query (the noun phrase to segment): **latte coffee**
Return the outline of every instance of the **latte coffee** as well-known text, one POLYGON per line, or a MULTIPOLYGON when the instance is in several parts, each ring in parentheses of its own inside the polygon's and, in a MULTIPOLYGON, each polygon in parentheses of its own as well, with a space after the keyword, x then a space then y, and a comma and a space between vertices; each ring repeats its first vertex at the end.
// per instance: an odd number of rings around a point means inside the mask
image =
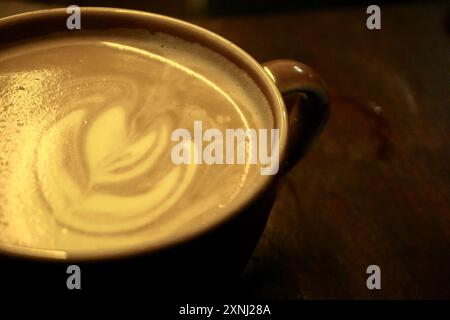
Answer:
POLYGON ((11 245, 64 251, 68 254, 102 254, 159 242, 222 218, 231 203, 247 196, 261 178, 259 164, 177 165, 171 161, 171 133, 178 128, 192 129, 194 121, 202 121, 203 127, 224 130, 230 128, 273 128, 273 120, 268 103, 256 85, 244 72, 223 57, 204 47, 164 34, 121 29, 101 32, 87 31, 57 34, 0 48, 0 246, 11 245))

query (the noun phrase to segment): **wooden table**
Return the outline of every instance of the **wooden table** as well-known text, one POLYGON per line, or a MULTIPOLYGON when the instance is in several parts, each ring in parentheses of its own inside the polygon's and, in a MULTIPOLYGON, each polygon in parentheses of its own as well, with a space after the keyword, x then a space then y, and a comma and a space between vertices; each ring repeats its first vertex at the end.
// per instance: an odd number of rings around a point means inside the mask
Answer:
MULTIPOLYGON (((230 9, 224 15, 221 10, 192 13, 194 0, 186 3, 163 1, 143 5, 133 2, 132 7, 170 15, 194 22, 228 38, 243 48, 261 62, 276 58, 296 59, 311 65, 320 72, 330 88, 332 99, 332 115, 324 132, 303 162, 291 171, 280 185, 277 201, 264 234, 236 290, 244 297, 305 299, 365 298, 450 298, 450 3, 432 1, 382 5, 382 30, 373 31, 367 30, 365 7, 361 5, 293 9, 261 12, 257 14, 230 9), (369 291, 366 287, 366 268, 373 263, 381 267, 382 289, 369 291)), ((44 8, 70 5, 69 1, 1 1, 0 16, 44 8)), ((79 6, 84 3, 125 7, 124 1, 106 1, 78 1, 79 6)))

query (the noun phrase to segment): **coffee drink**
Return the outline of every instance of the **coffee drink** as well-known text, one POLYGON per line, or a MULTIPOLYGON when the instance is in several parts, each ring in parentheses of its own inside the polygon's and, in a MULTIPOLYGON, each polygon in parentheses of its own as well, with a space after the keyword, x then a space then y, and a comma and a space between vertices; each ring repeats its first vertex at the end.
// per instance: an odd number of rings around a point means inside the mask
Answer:
POLYGON ((273 120, 268 103, 256 85, 244 72, 223 57, 204 47, 166 34, 122 29, 107 31, 86 31, 59 33, 0 48, 0 244, 59 250, 75 255, 105 253, 154 244, 221 219, 232 202, 248 196, 261 177, 258 165, 241 164, 201 165, 190 164, 176 165, 171 159, 171 134, 177 127, 192 130, 194 121, 202 121, 204 128, 217 128, 224 131, 228 128, 272 128, 273 120))

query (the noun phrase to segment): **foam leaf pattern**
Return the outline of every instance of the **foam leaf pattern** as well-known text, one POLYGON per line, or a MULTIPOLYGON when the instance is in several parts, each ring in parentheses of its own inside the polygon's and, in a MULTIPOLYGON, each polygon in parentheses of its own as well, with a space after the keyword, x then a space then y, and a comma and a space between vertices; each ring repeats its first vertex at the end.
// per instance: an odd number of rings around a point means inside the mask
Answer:
POLYGON ((130 131, 126 111, 118 106, 105 110, 91 121, 83 140, 82 129, 85 122, 86 112, 81 110, 74 111, 57 122, 44 133, 39 146, 37 164, 38 177, 44 197, 56 219, 60 224, 75 230, 89 233, 106 234, 126 232, 141 228, 159 217, 179 200, 194 178, 195 165, 169 167, 166 173, 154 172, 154 168, 162 158, 164 152, 169 150, 169 128, 167 124, 170 119, 156 119, 147 131, 139 135, 130 131), (146 181, 145 176, 155 175, 157 179, 151 179, 154 184, 144 183, 145 189, 135 193, 111 193, 95 187, 101 185, 113 185, 121 187, 133 186, 135 181, 146 181), (76 178, 76 173, 70 171, 66 164, 67 160, 87 163, 87 182, 84 186, 76 178), (80 155, 86 159, 79 159, 80 155))

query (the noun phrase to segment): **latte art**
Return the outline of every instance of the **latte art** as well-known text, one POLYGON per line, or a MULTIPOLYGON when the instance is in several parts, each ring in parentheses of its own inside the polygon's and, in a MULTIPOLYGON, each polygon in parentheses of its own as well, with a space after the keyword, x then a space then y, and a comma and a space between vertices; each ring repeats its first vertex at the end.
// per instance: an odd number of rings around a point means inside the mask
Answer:
POLYGON ((195 166, 169 168, 166 174, 158 179, 149 179, 157 174, 153 171, 168 148, 168 119, 156 119, 156 124, 151 126, 151 130, 138 138, 127 132, 125 109, 118 107, 113 107, 100 114, 87 129, 86 113, 82 110, 76 110, 60 120, 43 135, 37 153, 37 174, 43 195, 57 221, 62 225, 78 231, 94 233, 110 233, 125 232, 142 227, 150 223, 179 200, 193 180, 195 171, 195 166), (72 159, 76 168, 83 168, 83 162, 87 165, 86 172, 71 172, 65 164, 66 159, 72 159), (82 184, 71 176, 85 173, 86 181, 82 184), (131 195, 125 194, 126 188, 134 186, 139 192, 131 195), (66 144, 74 145, 75 149, 67 149, 66 144), (85 137, 80 137, 82 130, 87 130, 85 137), (142 179, 147 176, 149 181, 142 179))
POLYGON ((192 164, 180 166, 172 163, 170 134, 174 129, 191 125, 194 120, 201 120, 206 128, 248 128, 269 127, 272 121, 267 103, 257 88, 245 74, 223 58, 200 46, 164 35, 139 33, 124 30, 113 34, 88 33, 69 39, 56 35, 0 51, 0 243, 47 249, 56 249, 75 254, 90 252, 106 252, 164 240, 174 234, 191 230, 220 218, 230 203, 245 195, 259 177, 259 166, 237 165, 205 166, 192 164))

